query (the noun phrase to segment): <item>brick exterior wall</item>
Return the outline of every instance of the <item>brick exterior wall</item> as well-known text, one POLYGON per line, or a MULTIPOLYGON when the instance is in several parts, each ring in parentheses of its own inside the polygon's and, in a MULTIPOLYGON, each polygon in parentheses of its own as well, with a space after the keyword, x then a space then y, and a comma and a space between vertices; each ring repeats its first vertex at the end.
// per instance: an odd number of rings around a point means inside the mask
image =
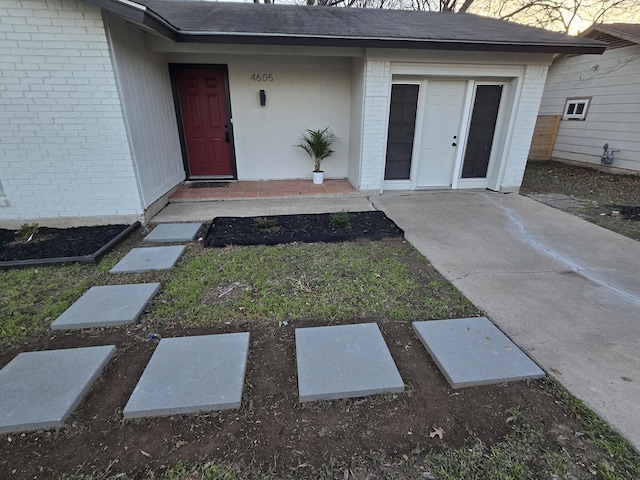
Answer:
POLYGON ((386 153, 387 124, 390 101, 391 61, 367 60, 365 70, 365 90, 362 144, 362 157, 360 179, 360 190, 380 190, 386 153))
POLYGON ((102 18, 100 10, 75 0, 0 0, 0 180, 3 186, 5 207, 0 201, 0 220, 24 220, 67 217, 136 216, 143 212, 102 18))
POLYGON ((517 105, 516 116, 513 126, 513 133, 506 150, 504 172, 500 187, 500 191, 517 191, 522 183, 536 120, 539 109, 548 69, 547 65, 527 65, 522 81, 522 86, 519 99, 516 99, 517 105))

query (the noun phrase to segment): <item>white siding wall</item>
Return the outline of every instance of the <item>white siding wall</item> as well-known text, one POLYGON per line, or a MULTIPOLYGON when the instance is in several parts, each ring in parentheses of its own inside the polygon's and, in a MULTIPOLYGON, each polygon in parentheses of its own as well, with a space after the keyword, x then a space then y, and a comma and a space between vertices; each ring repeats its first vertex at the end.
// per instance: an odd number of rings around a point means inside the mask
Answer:
POLYGON ((97 221, 111 221, 115 217, 127 220, 143 213, 107 43, 100 11, 76 0, 34 1, 0 0, 0 176, 6 197, 0 204, 0 220, 21 221, 70 217, 93 217, 97 221))
POLYGON ((520 93, 515 100, 514 116, 512 120, 511 135, 507 142, 504 152, 503 161, 503 175, 497 189, 503 191, 517 191, 522 182, 532 138, 548 68, 546 65, 528 65, 523 76, 520 80, 520 93))
POLYGON ((145 208, 182 181, 185 175, 168 66, 164 55, 147 51, 144 46, 143 35, 137 28, 115 18, 110 18, 108 24, 108 32, 112 47, 129 134, 137 176, 145 208))
POLYGON ((339 142, 334 146, 335 153, 321 164, 327 178, 345 178, 347 174, 350 136, 349 132, 351 95, 351 58, 336 58, 297 56, 259 55, 189 54, 170 54, 169 59, 172 63, 226 64, 228 69, 238 180, 249 180, 310 178, 313 165, 307 154, 294 146, 307 128, 316 129, 330 127, 339 138, 339 142), (272 74, 273 82, 257 82, 250 79, 253 74, 272 74), (264 89, 266 93, 266 107, 259 104, 259 89, 264 89))
POLYGON ((391 62, 383 60, 367 60, 365 78, 365 93, 363 123, 361 181, 360 188, 363 190, 380 190, 386 154, 387 129, 390 101, 391 77, 391 62))
POLYGON ((593 97, 585 121, 562 120, 552 156, 555 158, 600 165, 603 144, 608 143, 610 147, 619 150, 612 166, 621 169, 640 171, 640 45, 605 51, 604 55, 586 55, 562 58, 555 62, 550 69, 541 105, 540 114, 549 115, 562 115, 566 99, 570 97, 593 97), (595 71, 591 69, 591 65, 599 65, 595 71))
POLYGON ((351 114, 348 171, 347 178, 356 188, 360 188, 361 184, 360 174, 361 170, 362 141, 363 125, 365 66, 364 59, 355 57, 352 61, 352 66, 351 109, 351 114))

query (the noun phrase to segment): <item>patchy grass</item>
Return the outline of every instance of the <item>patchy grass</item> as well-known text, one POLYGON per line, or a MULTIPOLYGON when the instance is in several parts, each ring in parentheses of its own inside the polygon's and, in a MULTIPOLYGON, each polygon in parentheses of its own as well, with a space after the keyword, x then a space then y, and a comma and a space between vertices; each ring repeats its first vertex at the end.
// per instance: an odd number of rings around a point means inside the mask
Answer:
POLYGON ((294 244, 271 247, 229 247, 221 249, 205 249, 197 244, 190 244, 182 260, 172 270, 128 275, 112 275, 107 272, 121 259, 126 247, 106 257, 97 267, 78 265, 0 271, 0 344, 15 343, 28 336, 39 334, 47 329, 51 322, 92 286, 121 283, 162 282, 162 291, 151 303, 142 319, 143 324, 182 326, 201 326, 236 320, 270 322, 297 319, 343 320, 358 317, 418 320, 478 315, 479 311, 432 267, 409 245, 398 240, 386 242, 311 244, 294 244))
POLYGON ((640 241, 640 221, 627 219, 622 216, 612 216, 611 211, 622 206, 640 206, 640 176, 622 175, 603 173, 591 168, 579 167, 551 161, 547 162, 528 162, 520 193, 525 195, 538 193, 553 194, 564 194, 589 201, 583 204, 566 208, 565 210, 603 227, 634 239, 640 241))
POLYGON ((0 344, 14 343, 24 337, 39 333, 48 327, 69 305, 83 294, 98 278, 95 267, 75 265, 63 267, 28 268, 0 272, 0 344))
POLYGON ((231 247, 209 250, 176 266, 174 276, 166 284, 156 306, 145 321, 161 322, 168 318, 197 327, 207 323, 235 320, 274 321, 321 318, 327 321, 360 317, 412 320, 442 318, 478 313, 470 303, 432 268, 424 268, 428 263, 412 248, 394 246, 392 242, 367 242, 359 243, 302 244, 267 247, 231 247), (423 265, 421 270, 415 266, 416 261, 423 265))
POLYGON ((555 387, 553 390, 560 404, 564 406, 568 414, 576 417, 584 427, 584 432, 605 455, 593 464, 592 470, 596 470, 606 480, 623 479, 640 479, 640 456, 626 440, 601 419, 578 399, 567 392, 555 379, 549 378, 548 382, 553 383, 555 387))

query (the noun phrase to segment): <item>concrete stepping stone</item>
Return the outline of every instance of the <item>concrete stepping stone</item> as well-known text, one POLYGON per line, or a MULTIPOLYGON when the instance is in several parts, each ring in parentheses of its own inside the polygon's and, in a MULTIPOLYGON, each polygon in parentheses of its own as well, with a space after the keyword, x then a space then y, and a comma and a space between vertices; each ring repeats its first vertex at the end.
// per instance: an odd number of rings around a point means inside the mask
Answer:
POLYGON ((144 239, 144 241, 153 242, 182 242, 193 241, 202 227, 202 223, 169 223, 167 224, 158 224, 144 239))
POLYGON ((66 419, 77 406, 115 353, 116 347, 112 345, 102 346, 20 353, 0 371, 0 433, 16 432, 61 427, 66 419))
POLYGON ((377 324, 373 323, 336 326, 301 328, 295 330, 299 396, 300 402, 359 397, 388 392, 395 393, 404 391, 404 384, 377 324))
POLYGON ((113 274, 118 273, 141 273, 153 270, 168 270, 178 261, 185 248, 184 244, 179 246, 166 246, 152 247, 134 248, 121 259, 109 272, 113 274))
POLYGON ((240 408, 248 353, 250 333, 237 333, 171 338, 162 339, 142 375, 123 411, 124 418, 132 418, 181 414, 236 408, 240 408))
POLYGON ((78 329, 98 327, 109 327, 135 323, 147 304, 160 288, 160 283, 100 286, 92 287, 51 324, 51 329, 56 330, 78 329))
POLYGON ((422 343, 428 351, 453 389, 465 387, 492 384, 518 380, 543 378, 546 374, 529 357, 491 322, 485 316, 469 318, 414 322, 412 327, 422 343))

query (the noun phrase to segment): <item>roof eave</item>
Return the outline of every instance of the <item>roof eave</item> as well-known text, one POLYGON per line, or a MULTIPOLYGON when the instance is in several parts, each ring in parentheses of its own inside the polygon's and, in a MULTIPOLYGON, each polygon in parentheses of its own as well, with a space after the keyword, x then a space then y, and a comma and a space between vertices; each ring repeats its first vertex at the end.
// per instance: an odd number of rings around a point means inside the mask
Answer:
POLYGON ((87 3, 95 6, 105 11, 112 13, 149 28, 163 36, 177 42, 178 34, 178 30, 163 18, 152 11, 145 6, 129 0, 83 0, 87 3))
POLYGON ((606 48, 605 44, 592 46, 580 44, 545 44, 493 42, 453 41, 393 38, 339 37, 294 35, 270 34, 256 34, 190 31, 179 30, 176 42, 193 43, 244 44, 255 45, 315 46, 377 48, 414 49, 475 51, 533 53, 601 54, 606 48))

